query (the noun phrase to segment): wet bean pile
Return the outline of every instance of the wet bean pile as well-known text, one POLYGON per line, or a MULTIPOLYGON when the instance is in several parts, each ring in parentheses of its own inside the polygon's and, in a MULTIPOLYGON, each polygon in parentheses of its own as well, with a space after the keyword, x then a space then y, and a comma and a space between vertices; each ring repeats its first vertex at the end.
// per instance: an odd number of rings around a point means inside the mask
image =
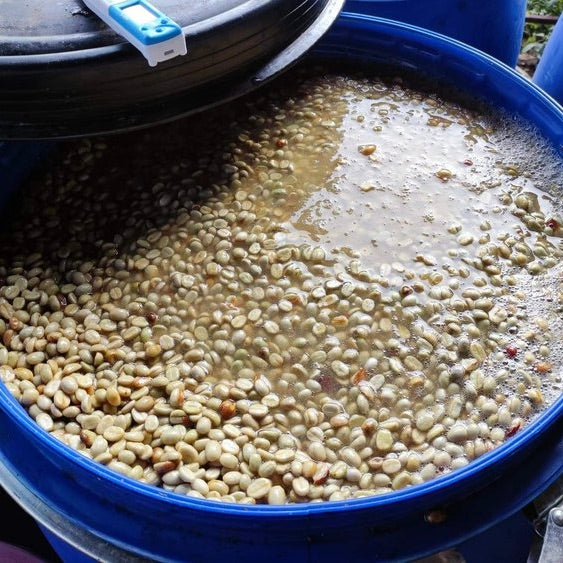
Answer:
POLYGON ((387 81, 307 70, 227 107, 143 133, 66 142, 50 167, 18 194, 0 236, 0 377, 38 425, 80 453, 134 479, 183 494, 228 502, 277 504, 351 499, 403 489, 462 467, 509 439, 561 393, 562 274, 561 163, 532 131, 511 118, 474 109, 408 87, 399 79, 387 81))

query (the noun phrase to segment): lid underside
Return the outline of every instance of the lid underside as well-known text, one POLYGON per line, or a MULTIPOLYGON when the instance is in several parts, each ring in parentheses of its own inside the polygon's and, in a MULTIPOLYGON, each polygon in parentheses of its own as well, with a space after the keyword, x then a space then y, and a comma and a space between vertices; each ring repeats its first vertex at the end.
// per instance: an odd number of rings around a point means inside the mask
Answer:
POLYGON ((141 54, 95 16, 78 0, 47 2, 43 0, 2 0, 2 16, 0 20, 0 139, 23 139, 64 137, 133 129, 173 119, 202 109, 248 92, 278 74, 294 62, 320 38, 337 16, 345 0, 204 0, 196 2, 177 0, 156 0, 155 5, 184 28, 189 53, 151 68, 141 54))

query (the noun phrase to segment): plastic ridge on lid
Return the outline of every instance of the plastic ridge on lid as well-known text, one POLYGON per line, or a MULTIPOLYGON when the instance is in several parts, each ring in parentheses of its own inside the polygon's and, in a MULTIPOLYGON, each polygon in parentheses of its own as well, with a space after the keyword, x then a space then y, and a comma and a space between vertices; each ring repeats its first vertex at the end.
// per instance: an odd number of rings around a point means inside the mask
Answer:
POLYGON ((115 31, 136 47, 147 60, 150 66, 187 53, 186 41, 181 27, 159 10, 145 0, 83 0, 85 5, 115 31))

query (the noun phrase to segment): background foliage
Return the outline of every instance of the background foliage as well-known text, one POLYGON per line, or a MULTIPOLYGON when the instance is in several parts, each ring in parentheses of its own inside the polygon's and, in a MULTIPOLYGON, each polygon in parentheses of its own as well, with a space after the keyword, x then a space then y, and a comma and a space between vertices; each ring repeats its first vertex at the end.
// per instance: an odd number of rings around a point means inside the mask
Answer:
MULTIPOLYGON (((543 50, 548 39, 553 26, 527 23, 525 28, 522 52, 539 57, 543 50)), ((563 12, 563 0, 528 0, 528 13, 558 16, 563 12)))

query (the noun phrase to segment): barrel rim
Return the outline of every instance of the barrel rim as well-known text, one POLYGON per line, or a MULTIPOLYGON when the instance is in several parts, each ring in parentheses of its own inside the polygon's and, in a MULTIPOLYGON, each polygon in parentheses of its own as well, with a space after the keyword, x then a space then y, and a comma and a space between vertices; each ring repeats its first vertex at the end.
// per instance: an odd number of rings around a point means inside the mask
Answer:
MULTIPOLYGON (((69 463, 79 466, 94 476, 108 481, 119 487, 157 502, 207 513, 248 518, 258 515, 281 519, 293 515, 317 515, 398 506, 416 500, 420 500, 459 484, 465 483, 502 464, 515 455, 525 446, 530 447, 534 439, 538 438, 563 416, 563 393, 556 401, 513 437, 496 448, 461 468, 427 482, 390 493, 362 498, 320 503, 288 504, 280 506, 258 505, 240 505, 185 496, 128 478, 84 456, 61 442, 39 427, 10 393, 0 380, 0 408, 17 423, 18 427, 35 438, 69 463)), ((370 24, 371 32, 379 28, 405 32, 420 43, 438 45, 451 55, 464 58, 468 55, 485 66, 492 67, 518 85, 527 89, 535 100, 559 118, 563 129, 563 108, 532 82, 527 81, 514 70, 490 56, 460 42, 418 27, 376 17, 345 12, 340 16, 336 27, 370 24)))
POLYGON ((155 501, 168 503, 194 510, 247 517, 253 517, 256 513, 281 518, 295 514, 324 514, 388 507, 422 498, 477 476, 484 469, 491 469, 516 454, 523 445, 529 444, 563 416, 563 395, 532 422, 503 444, 470 463, 466 466, 424 483, 389 493, 361 498, 318 503, 289 504, 280 506, 260 505, 244 505, 191 497, 168 491, 156 486, 139 482, 118 473, 72 449, 39 427, 10 393, 4 384, 0 381, 0 408, 12 418, 20 428, 37 439, 71 464, 79 465, 95 477, 106 480, 133 493, 143 495, 155 501))

